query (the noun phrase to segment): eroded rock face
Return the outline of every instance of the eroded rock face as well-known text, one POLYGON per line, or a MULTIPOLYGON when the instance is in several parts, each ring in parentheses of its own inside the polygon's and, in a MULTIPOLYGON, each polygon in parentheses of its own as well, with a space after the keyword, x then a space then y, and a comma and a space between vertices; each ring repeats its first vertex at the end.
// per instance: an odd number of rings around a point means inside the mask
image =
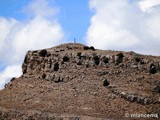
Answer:
MULTIPOLYGON (((22 65, 24 77, 31 77, 30 75, 34 75, 32 77, 41 78, 45 79, 46 77, 42 76, 45 74, 51 76, 53 75, 51 74, 55 74, 58 72, 63 73, 63 71, 64 71, 69 68, 69 67, 74 68, 82 66, 88 68, 88 67, 103 66, 101 67, 113 66, 118 65, 119 68, 126 67, 130 69, 135 69, 139 70, 148 71, 148 73, 154 74, 158 72, 159 72, 159 63, 154 64, 152 63, 153 61, 146 60, 141 57, 137 57, 126 55, 120 52, 120 53, 111 54, 101 53, 97 50, 97 52, 92 46, 90 51, 90 48, 82 45, 80 45, 77 47, 68 45, 66 48, 63 48, 45 49, 37 51, 28 51, 26 56, 24 60, 23 67, 22 65), (84 52, 81 51, 85 48, 84 52), (148 62, 143 62, 146 61, 148 62)), ((48 80, 52 80, 54 78, 50 77, 47 77, 48 80)))
MULTIPOLYGON (((75 68, 79 66, 87 67, 85 68, 96 66, 105 66, 108 62, 112 63, 112 61, 122 61, 123 57, 121 55, 119 59, 114 60, 111 59, 112 57, 108 55, 104 54, 99 54, 98 51, 97 53, 93 47, 89 48, 87 52, 79 52, 87 46, 80 46, 78 50, 78 47, 77 50, 72 52, 68 52, 64 50, 52 49, 47 49, 49 50, 44 49, 39 51, 28 51, 26 56, 24 60, 23 67, 22 65, 24 77, 32 77, 29 75, 33 75, 33 77, 45 79, 46 77, 45 75, 53 76, 48 74, 56 74, 57 72, 61 72, 65 70, 66 67, 71 66, 75 68)), ((52 80, 54 78, 50 77, 47 77, 48 80, 52 80)), ((70 47, 70 49, 75 49, 71 47, 70 47)))
MULTIPOLYGON (((137 54, 133 52, 105 51, 96 49, 92 46, 90 47, 80 44, 65 44, 47 49, 32 51, 28 51, 24 59, 24 62, 22 66, 23 74, 20 78, 14 78, 10 83, 6 85, 4 90, 0 94, 0 106, 9 108, 26 109, 26 110, 31 109, 44 112, 45 111, 53 113, 64 113, 87 116, 105 118, 124 118, 125 112, 132 113, 136 112, 143 113, 159 113, 160 111, 160 74, 160 57, 148 56, 137 54)), ((78 119, 82 117, 75 116, 69 119, 78 119)), ((37 119, 34 114, 33 116, 27 116, 27 118, 32 119, 32 117, 37 119)), ((7 116, 3 111, 3 117, 7 116)), ((38 113, 37 115, 43 115, 38 113)))

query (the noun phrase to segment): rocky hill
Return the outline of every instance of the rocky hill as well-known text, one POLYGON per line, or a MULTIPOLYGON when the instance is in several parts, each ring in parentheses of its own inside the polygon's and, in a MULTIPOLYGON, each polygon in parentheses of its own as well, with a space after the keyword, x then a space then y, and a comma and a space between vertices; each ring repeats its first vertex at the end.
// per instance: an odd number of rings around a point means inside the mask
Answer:
MULTIPOLYGON (((64 44, 52 48, 27 52, 22 66, 23 74, 20 78, 12 78, 11 82, 5 85, 5 89, 0 91, 0 119, 3 120, 54 120, 93 120, 128 119, 130 120, 138 118, 131 118, 131 114, 156 114, 157 116, 148 119, 157 119, 160 114, 160 57, 143 55, 132 52, 112 51, 97 50, 93 46, 89 47, 81 44, 74 43, 64 44)), ((145 119, 145 117, 141 117, 140 120, 145 119)))

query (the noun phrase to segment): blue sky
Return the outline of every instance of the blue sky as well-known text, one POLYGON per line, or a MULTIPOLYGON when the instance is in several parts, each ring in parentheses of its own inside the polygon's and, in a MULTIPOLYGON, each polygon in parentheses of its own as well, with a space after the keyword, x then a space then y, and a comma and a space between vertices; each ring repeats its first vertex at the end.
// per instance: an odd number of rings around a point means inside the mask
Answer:
POLYGON ((144 54, 155 55, 160 55, 160 0, 0 0, 0 56, 0 88, 3 88, 4 84, 8 82, 11 77, 19 76, 22 74, 22 70, 21 66, 25 55, 28 50, 33 50, 38 49, 49 48, 60 44, 66 42, 73 42, 73 39, 76 38, 77 42, 83 43, 90 46, 94 46, 95 48, 107 50, 114 50, 133 51, 144 54))
POLYGON ((11 18, 12 17, 16 19, 20 19, 19 20, 23 19, 24 16, 21 11, 22 7, 28 3, 29 2, 31 1, 29 0, 0 0, 0 15, 4 17, 11 18))
POLYGON ((82 42, 83 44, 84 37, 88 28, 90 23, 90 19, 92 14, 91 10, 89 9, 88 2, 87 0, 57 0, 55 1, 57 6, 60 6, 60 14, 58 16, 60 22, 64 30, 67 31, 67 37, 70 37, 67 39, 69 39, 73 40, 74 36, 76 38, 78 42, 82 42))
MULTIPOLYGON (((94 13, 89 9, 88 3, 89 4, 87 0, 49 0, 49 4, 52 6, 56 6, 58 10, 58 12, 57 17, 63 29, 66 33, 67 40, 73 40, 75 36, 76 40, 83 43, 84 41, 84 37, 86 33, 88 27, 89 27, 91 15, 94 13)), ((23 12, 23 7, 30 3, 33 0, 1 0, 0 3, 0 16, 2 16, 8 18, 14 18, 22 21, 28 19, 28 15, 23 12)))

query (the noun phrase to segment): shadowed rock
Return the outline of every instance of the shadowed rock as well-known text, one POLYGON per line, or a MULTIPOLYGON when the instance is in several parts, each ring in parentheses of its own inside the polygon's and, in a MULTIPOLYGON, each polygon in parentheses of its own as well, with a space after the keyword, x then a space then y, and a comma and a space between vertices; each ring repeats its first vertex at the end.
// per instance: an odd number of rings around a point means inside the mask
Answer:
POLYGON ((59 63, 55 63, 54 66, 54 71, 58 71, 59 67, 59 63))
POLYGON ((150 64, 149 69, 149 73, 154 74, 157 72, 157 69, 155 65, 154 64, 150 64))
POLYGON ((40 51, 39 54, 41 57, 45 57, 47 55, 47 51, 48 50, 44 49, 40 51))
POLYGON ((160 86, 156 86, 153 90, 154 92, 159 93, 160 93, 160 86))
POLYGON ((108 80, 106 79, 104 79, 103 82, 103 86, 108 86, 109 84, 108 80))

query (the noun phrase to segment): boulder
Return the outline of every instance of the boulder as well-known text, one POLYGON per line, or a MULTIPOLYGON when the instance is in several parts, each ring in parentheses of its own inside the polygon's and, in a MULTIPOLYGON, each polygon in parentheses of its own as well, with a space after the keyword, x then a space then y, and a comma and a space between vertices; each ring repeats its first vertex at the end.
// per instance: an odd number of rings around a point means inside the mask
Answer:
POLYGON ((84 46, 83 48, 84 50, 88 50, 91 49, 87 46, 84 46))
POLYGON ((93 51, 95 51, 95 48, 92 46, 90 46, 89 49, 93 51))
POLYGON ((103 58, 102 56, 102 60, 105 64, 109 63, 109 58, 104 56, 103 58))
POLYGON ((58 71, 59 67, 59 63, 58 62, 54 64, 54 69, 53 67, 54 71, 58 71))
POLYGON ((63 82, 63 78, 59 76, 55 75, 54 82, 56 83, 63 82))
POLYGON ((44 72, 42 75, 42 79, 45 79, 46 78, 46 74, 44 72))
POLYGON ((106 79, 104 79, 103 82, 103 86, 108 86, 110 84, 108 80, 106 79))
POLYGON ((83 53, 79 52, 78 51, 77 55, 80 60, 81 58, 81 54, 83 53))
POLYGON ((94 56, 93 57, 93 58, 95 65, 99 65, 100 61, 99 57, 96 55, 94 56))
POLYGON ((100 76, 102 76, 108 74, 108 71, 97 71, 97 75, 100 76))
POLYGON ((116 64, 118 64, 122 62, 123 60, 124 55, 122 53, 118 53, 117 56, 116 54, 114 59, 116 60, 114 60, 116 64))
POLYGON ((68 56, 64 56, 63 58, 63 62, 68 62, 69 61, 69 57, 68 56))
POLYGON ((156 86, 153 90, 154 92, 159 93, 160 93, 160 86, 156 86))
POLYGON ((157 73, 157 69, 155 64, 154 66, 153 62, 151 65, 150 63, 149 69, 149 73, 153 74, 157 73))
POLYGON ((144 104, 144 97, 141 96, 137 97, 137 98, 136 102, 140 104, 144 104))
POLYGON ((131 94, 127 94, 125 98, 126 99, 131 102, 134 102, 136 98, 135 95, 131 94))
POLYGON ((124 56, 123 53, 119 53, 115 56, 117 56, 121 59, 123 59, 124 56))
POLYGON ((40 51, 39 54, 42 58, 43 57, 47 56, 47 51, 48 50, 44 49, 40 51))
POLYGON ((77 63, 77 65, 82 65, 82 60, 78 60, 77 63))

